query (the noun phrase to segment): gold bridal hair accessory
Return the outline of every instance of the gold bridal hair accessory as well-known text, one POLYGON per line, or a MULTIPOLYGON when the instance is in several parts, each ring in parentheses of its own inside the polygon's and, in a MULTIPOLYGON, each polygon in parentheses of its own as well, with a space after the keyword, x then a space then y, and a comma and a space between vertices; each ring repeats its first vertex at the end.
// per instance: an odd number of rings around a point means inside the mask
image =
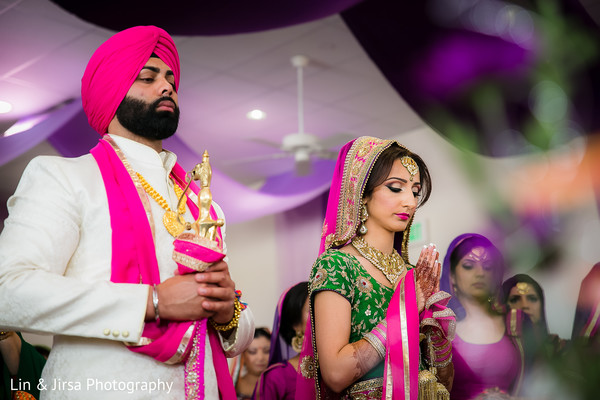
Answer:
POLYGON ((521 295, 526 295, 529 290, 530 286, 528 283, 524 282, 518 282, 516 285, 517 289, 517 293, 521 295))
POLYGON ((400 254, 395 250, 390 254, 385 254, 379 250, 371 246, 361 237, 357 236, 352 239, 352 245, 360 254, 374 265, 378 269, 383 273, 394 287, 406 269, 405 263, 400 254))
POLYGON ((414 159, 408 156, 402 156, 401 161, 402 165, 407 169, 411 177, 410 176, 410 180, 412 183, 414 177, 419 171, 418 165, 417 164, 414 160, 414 159))

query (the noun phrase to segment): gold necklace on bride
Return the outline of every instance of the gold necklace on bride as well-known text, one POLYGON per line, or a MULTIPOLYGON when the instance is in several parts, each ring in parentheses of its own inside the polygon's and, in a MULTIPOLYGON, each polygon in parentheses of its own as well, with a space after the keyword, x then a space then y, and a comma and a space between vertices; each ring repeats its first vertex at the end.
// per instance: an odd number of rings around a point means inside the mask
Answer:
MULTIPOLYGON (((174 237, 177 237, 187 229, 191 229, 191 225, 182 218, 186 210, 186 201, 179 201, 179 207, 177 212, 171 210, 167 202, 144 178, 140 173, 136 172, 137 175, 143 188, 149 196, 153 199, 166 211, 163 217, 163 223, 168 232, 174 237)), ((183 191, 177 184, 174 184, 174 190, 178 199, 182 199, 183 191)))
POLYGON ((385 254, 379 250, 369 245, 362 236, 357 236, 352 239, 352 245, 359 253, 362 256, 372 263, 375 267, 383 273, 394 287, 406 269, 405 263, 400 254, 395 250, 390 254, 385 254))

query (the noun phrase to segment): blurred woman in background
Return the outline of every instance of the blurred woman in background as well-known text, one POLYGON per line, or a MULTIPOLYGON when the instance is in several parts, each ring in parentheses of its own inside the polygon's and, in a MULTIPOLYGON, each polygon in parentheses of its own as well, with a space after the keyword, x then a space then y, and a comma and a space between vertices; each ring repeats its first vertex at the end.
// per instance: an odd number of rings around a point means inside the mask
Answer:
POLYGON ((566 340, 560 338, 558 335, 549 333, 546 317, 545 300, 544 291, 537 281, 525 274, 518 274, 507 279, 502 285, 504 303, 510 309, 519 309, 529 316, 537 331, 537 336, 546 339, 538 344, 538 354, 546 359, 546 360, 559 354, 566 347, 566 340))
POLYGON ((0 399, 4 400, 15 399, 34 400, 40 398, 40 390, 39 381, 46 359, 30 344, 24 340, 20 332, 18 332, 0 329, 0 373, 1 377, 0 386, 0 399))
POLYGON ((274 319, 269 362, 269 366, 262 374, 255 389, 254 399, 261 400, 293 400, 295 396, 295 390, 299 358, 301 348, 304 336, 304 329, 306 325, 309 313, 308 304, 308 281, 303 281, 293 286, 282 294, 278 303, 274 319))
POLYGON ((445 255, 443 266, 442 289, 447 288, 453 295, 450 305, 457 315, 456 334, 453 343, 453 359, 455 371, 454 382, 450 395, 452 400, 470 400, 485 392, 496 389, 514 395, 519 393, 525 367, 525 356, 522 337, 522 312, 517 310, 507 313, 502 304, 498 302, 505 267, 502 253, 486 237, 472 232, 456 237, 451 243, 445 255))
POLYGON ((255 387, 261 373, 267 368, 270 349, 270 345, 271 335, 268 328, 256 328, 253 340, 246 350, 240 356, 240 361, 239 368, 234 368, 233 378, 238 400, 246 400, 251 398, 255 387))

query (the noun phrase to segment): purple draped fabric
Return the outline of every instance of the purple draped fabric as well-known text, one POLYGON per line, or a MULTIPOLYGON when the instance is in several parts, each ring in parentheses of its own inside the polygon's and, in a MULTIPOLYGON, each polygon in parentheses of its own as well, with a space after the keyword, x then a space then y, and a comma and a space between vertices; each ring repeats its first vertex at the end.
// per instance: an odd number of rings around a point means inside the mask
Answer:
POLYGON ((256 400, 271 400, 275 399, 280 400, 295 400, 295 385, 297 374, 295 369, 287 360, 273 365, 263 372, 255 388, 255 392, 252 398, 256 400))
MULTIPOLYGON (((17 134, 9 136, 0 136, 0 166, 6 164, 35 146, 52 135, 55 131, 59 130, 71 121, 81 110, 81 101, 75 100, 47 115, 41 122, 27 130, 17 134)), ((21 119, 18 123, 26 123, 31 117, 21 119)), ((94 137, 93 145, 97 142, 97 137, 94 137)), ((92 146, 87 148, 88 151, 92 146)))
MULTIPOLYGON (((465 134, 472 132, 471 148, 480 153, 493 156, 514 155, 528 150, 522 143, 529 143, 523 131, 535 118, 530 104, 534 87, 538 83, 545 59, 551 55, 541 43, 551 41, 553 51, 569 52, 569 47, 578 47, 573 41, 576 35, 562 35, 559 50, 557 40, 541 25, 552 26, 552 17, 563 23, 571 23, 585 31, 591 41, 599 41, 599 29, 578 0, 567 0, 552 2, 556 7, 556 15, 551 15, 533 2, 508 1, 498 2, 459 2, 432 0, 405 2, 390 0, 368 0, 342 12, 341 16, 367 53, 390 83, 403 98, 430 126, 456 144, 462 144, 454 134, 458 130, 465 134), (522 37, 498 31, 502 9, 509 6, 523 11, 523 20, 517 18, 512 21, 522 37), (489 89, 498 96, 488 103, 482 102, 491 98, 479 98, 479 103, 470 101, 474 88, 489 89), (514 137, 502 137, 501 147, 497 143, 499 135, 512 131, 514 137), (474 11, 475 7, 481 7, 479 15, 474 11), (491 13, 493 22, 485 21, 491 13), (486 6, 488 15, 482 15, 486 6)), ((571 116, 585 134, 592 134, 600 128, 600 114, 596 112, 600 104, 600 61, 597 57, 577 69, 570 69, 564 87, 572 107, 571 116)), ((567 57, 583 62, 585 55, 575 52, 567 57)), ((570 68, 562 64, 558 66, 564 71, 570 68)))
MULTIPOLYGON (((536 29, 529 41, 521 42, 479 32, 461 26, 444 24, 433 17, 442 4, 457 4, 462 2, 437 2, 430 0, 419 2, 400 2, 396 0, 293 0, 282 2, 271 0, 255 0, 231 2, 209 1, 178 3, 171 14, 156 12, 156 6, 162 7, 162 3, 133 1, 125 3, 112 0, 99 3, 68 0, 54 0, 57 5, 87 21, 109 29, 118 30, 137 24, 155 24, 176 35, 224 35, 273 29, 311 21, 339 13, 365 50, 394 88, 423 119, 442 135, 447 135, 450 127, 434 111, 441 110, 466 126, 472 126, 481 147, 476 150, 489 155, 501 155, 524 151, 524 139, 519 129, 530 115, 529 98, 532 89, 530 79, 531 67, 540 55, 536 29), (500 154, 494 146, 501 132, 498 124, 483 125, 473 105, 464 103, 462 95, 474 84, 485 82, 488 78, 495 79, 503 94, 511 94, 500 100, 507 111, 507 127, 500 154)), ((577 113, 577 123, 586 134, 600 128, 600 78, 597 72, 600 60, 596 59, 582 67, 572 78, 569 99, 577 113)), ((241 208, 227 206, 227 198, 219 194, 220 203, 231 210, 228 221, 237 222, 292 208, 314 198, 325 190, 316 183, 302 194, 286 197, 263 197, 252 192, 236 192, 248 196, 241 208)), ((563 0, 558 5, 558 18, 574 20, 587 30, 592 39, 598 39, 598 29, 578 0, 563 0)), ((2 138, 0 149, 0 164, 24 152, 24 148, 34 143, 21 134, 14 138, 2 138)), ((40 136, 31 133, 29 137, 38 142, 52 133, 46 129, 40 136)), ((50 141, 57 146, 71 147, 79 144, 57 144, 63 141, 56 136, 50 141)), ((93 135, 84 147, 87 152, 96 141, 93 135)), ((539 11, 532 5, 533 16, 539 11)), ((523 3, 507 1, 507 5, 523 3)), ((270 193, 271 189, 266 184, 265 191, 270 193)), ((82 134, 75 142, 84 140, 82 134)), ((80 147, 76 154, 83 154, 80 147)))
MULTIPOLYGON (((227 35, 269 30, 316 20, 339 13, 367 53, 400 96, 433 128, 456 143, 457 138, 449 136, 451 125, 443 115, 471 128, 479 146, 475 151, 494 156, 512 155, 526 151, 527 138, 522 131, 533 116, 530 101, 535 84, 539 82, 540 68, 533 70, 537 62, 543 63, 549 54, 542 43, 554 40, 544 27, 552 24, 552 18, 579 25, 593 41, 600 38, 598 27, 578 0, 564 0, 557 2, 555 16, 534 3, 509 0, 501 2, 450 2, 435 0, 404 2, 393 0, 289 0, 285 2, 270 0, 179 2, 172 13, 155 12, 161 3, 136 0, 124 3, 114 0, 92 3, 70 0, 52 0, 59 6, 85 20, 108 29, 119 30, 138 24, 155 24, 175 35, 194 36, 227 35), (499 123, 486 122, 477 107, 469 102, 467 94, 477 85, 499 91, 497 101, 507 116, 499 123), (500 148, 495 142, 500 134, 504 142, 500 148), (513 18, 502 20, 502 13, 511 14, 513 18)), ((561 51, 566 52, 563 57, 575 64, 582 63, 576 68, 560 65, 567 79, 565 90, 572 104, 573 118, 585 134, 600 129, 600 88, 599 59, 584 60, 584 52, 567 52, 578 46, 579 32, 575 35, 561 35, 561 51)))
MULTIPOLYGON (((497 1, 497 18, 504 6, 527 13, 526 21, 531 21, 531 27, 515 16, 515 29, 521 30, 521 37, 495 32, 492 26, 477 26, 476 18, 466 21, 473 12, 460 10, 462 2, 427 0, 419 2, 402 2, 395 0, 290 0, 285 2, 266 0, 224 2, 216 0, 178 3, 171 13, 155 12, 163 3, 134 1, 124 3, 113 0, 92 3, 70 0, 53 0, 62 8, 93 24, 117 31, 138 24, 155 24, 176 35, 227 35, 268 30, 316 20, 339 13, 365 50, 394 88, 423 119, 442 135, 448 135, 451 126, 441 115, 451 116, 459 123, 472 128, 480 146, 475 150, 495 157, 526 151, 527 138, 520 131, 532 117, 530 100, 536 81, 532 67, 547 55, 541 43, 552 38, 542 36, 546 34, 536 21, 544 12, 532 2, 497 1), (499 101, 506 112, 506 122, 495 124, 486 123, 474 105, 465 101, 465 94, 476 84, 489 84, 500 92, 499 101), (504 143, 499 147, 496 142, 500 134, 504 143)), ((568 72, 566 91, 572 106, 575 121, 584 133, 592 133, 600 128, 600 114, 596 112, 600 105, 600 76, 597 72, 600 62, 597 57, 568 72)), ((564 0, 557 3, 555 18, 579 25, 593 41, 600 38, 599 29, 578 0, 564 0)), ((579 47, 568 35, 563 35, 562 49, 579 47)), ((486 25, 485 18, 480 15, 480 25, 486 25)))
POLYGON ((84 2, 73 0, 52 0, 59 6, 85 20, 112 30, 121 30, 134 25, 157 25, 174 35, 224 35, 263 31, 312 21, 336 14, 363 0, 260 0, 226 1, 213 0, 178 2, 169 13, 157 12, 164 6, 164 2, 135 0, 126 2, 115 0, 107 0, 100 2, 84 2))

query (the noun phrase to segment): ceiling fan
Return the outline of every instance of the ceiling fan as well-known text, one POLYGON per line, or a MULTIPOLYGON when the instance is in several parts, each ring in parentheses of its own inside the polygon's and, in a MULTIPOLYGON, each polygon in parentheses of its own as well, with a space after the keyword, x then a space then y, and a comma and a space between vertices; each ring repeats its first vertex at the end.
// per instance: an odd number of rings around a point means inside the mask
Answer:
POLYGON ((304 131, 303 77, 303 68, 307 66, 309 62, 308 57, 301 55, 291 56, 291 64, 297 69, 297 96, 298 118, 298 129, 296 133, 292 133, 283 137, 281 143, 275 142, 260 138, 253 138, 252 141, 272 147, 278 148, 282 152, 264 156, 254 157, 236 161, 236 163, 242 163, 270 159, 278 159, 288 157, 294 157, 295 175, 302 176, 311 174, 312 158, 331 159, 337 159, 337 151, 332 151, 328 149, 344 144, 352 139, 356 136, 348 133, 341 133, 335 134, 330 137, 323 139, 304 131))

